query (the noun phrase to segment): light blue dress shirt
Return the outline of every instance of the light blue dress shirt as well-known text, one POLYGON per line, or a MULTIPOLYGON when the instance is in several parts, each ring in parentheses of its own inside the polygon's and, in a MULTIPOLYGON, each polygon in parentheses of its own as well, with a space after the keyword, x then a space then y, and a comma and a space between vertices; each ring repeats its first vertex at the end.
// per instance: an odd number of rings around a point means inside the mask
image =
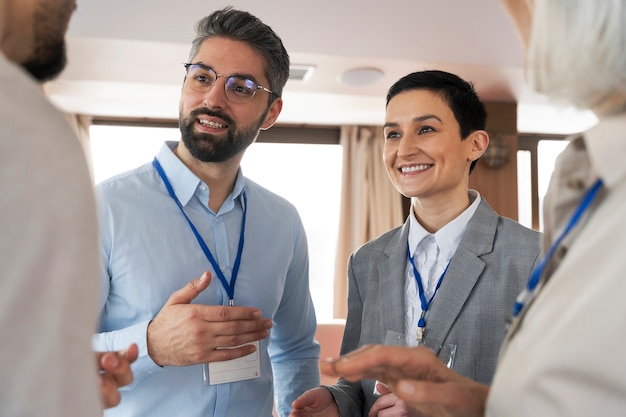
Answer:
POLYGON ((291 203, 238 174, 234 189, 217 213, 208 208, 210 190, 172 152, 178 142, 165 142, 157 157, 185 211, 206 243, 226 277, 230 278, 240 236, 244 189, 248 206, 241 264, 235 286, 234 301, 236 305, 258 307, 274 324, 269 337, 260 342, 260 378, 218 385, 203 386, 202 365, 182 367, 156 365, 147 353, 146 332, 148 325, 172 293, 208 269, 214 274, 210 286, 192 302, 210 305, 228 305, 229 298, 181 211, 169 194, 155 167, 150 163, 102 182, 96 187, 101 227, 102 283, 100 333, 94 335, 93 344, 96 350, 120 350, 132 343, 139 344, 139 357, 133 365, 134 382, 123 389, 121 405, 105 412, 106 417, 247 416, 271 417, 275 392, 280 416, 288 416, 291 402, 306 390, 319 384, 319 346, 314 339, 316 320, 308 283, 309 264, 306 235, 298 213, 291 203))

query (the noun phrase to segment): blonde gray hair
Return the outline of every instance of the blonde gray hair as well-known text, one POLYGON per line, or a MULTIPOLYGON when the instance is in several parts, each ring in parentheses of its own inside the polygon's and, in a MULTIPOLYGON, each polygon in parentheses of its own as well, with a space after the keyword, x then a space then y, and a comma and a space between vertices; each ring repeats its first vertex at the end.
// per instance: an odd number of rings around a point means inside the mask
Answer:
POLYGON ((527 74, 529 83, 535 90, 559 101, 566 101, 579 107, 604 112, 611 112, 623 110, 626 102, 626 0, 535 0, 527 59, 527 74))

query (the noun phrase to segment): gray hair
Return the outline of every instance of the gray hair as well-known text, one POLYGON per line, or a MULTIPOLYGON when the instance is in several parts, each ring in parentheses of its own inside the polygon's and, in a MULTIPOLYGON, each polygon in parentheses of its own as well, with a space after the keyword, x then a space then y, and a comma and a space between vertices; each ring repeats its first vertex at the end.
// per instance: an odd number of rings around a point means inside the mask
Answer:
POLYGON ((280 97, 289 75, 290 58, 280 38, 270 27, 248 12, 236 10, 229 6, 223 9, 215 11, 198 22, 196 26, 196 35, 193 41, 189 56, 190 63, 197 53, 203 40, 214 37, 223 37, 247 43, 263 57, 267 64, 265 75, 270 83, 269 89, 273 91, 274 95, 280 97))
POLYGON ((611 112, 623 110, 626 102, 626 0, 535 0, 527 59, 527 74, 530 85, 539 92, 546 94, 551 98, 568 102, 582 108, 595 110, 599 112, 611 112))

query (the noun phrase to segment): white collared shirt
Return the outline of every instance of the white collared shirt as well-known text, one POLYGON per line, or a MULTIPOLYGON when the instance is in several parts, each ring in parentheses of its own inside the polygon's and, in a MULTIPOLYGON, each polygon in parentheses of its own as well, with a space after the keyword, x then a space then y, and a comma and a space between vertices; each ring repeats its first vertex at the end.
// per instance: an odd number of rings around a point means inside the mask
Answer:
POLYGON ((485 415, 491 417, 520 417, 529 415, 547 417, 624 416, 626 408, 626 384, 624 380, 626 357, 621 352, 626 340, 626 309, 624 304, 626 259, 623 255, 626 248, 626 164, 626 114, 616 117, 602 118, 597 126, 583 134, 585 147, 578 140, 568 145, 557 160, 544 205, 544 218, 551 220, 546 223, 546 234, 553 237, 558 235, 590 185, 600 176, 604 183, 604 194, 563 242, 564 254, 560 256, 558 266, 536 295, 533 302, 512 325, 505 340, 486 406, 485 415))
MULTIPOLYGON (((413 254, 416 267, 422 278, 422 285, 425 290, 426 299, 430 300, 435 291, 439 279, 445 271, 461 240, 467 225, 477 209, 481 201, 480 194, 474 190, 467 190, 471 202, 470 206, 458 216, 434 234, 429 233, 417 220, 412 208, 409 220, 409 233, 408 240, 409 250, 413 254)), ((418 321, 422 312, 415 275, 411 264, 407 258, 405 286, 405 336, 407 345, 414 347, 417 343, 415 335, 418 321)))

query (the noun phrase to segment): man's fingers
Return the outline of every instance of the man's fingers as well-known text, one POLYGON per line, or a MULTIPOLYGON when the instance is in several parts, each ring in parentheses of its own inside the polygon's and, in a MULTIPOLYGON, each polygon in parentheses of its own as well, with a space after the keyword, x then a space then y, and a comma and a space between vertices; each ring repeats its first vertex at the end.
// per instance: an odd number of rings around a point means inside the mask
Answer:
POLYGON ((350 353, 335 359, 328 360, 320 364, 321 373, 331 376, 339 376, 351 381, 365 378, 378 379, 386 384, 388 378, 397 379, 404 374, 418 379, 423 378, 424 373, 430 370, 432 366, 440 365, 445 367, 428 348, 423 347, 411 348, 396 346, 374 345, 365 345, 350 353))
POLYGON ((132 363, 137 359, 138 355, 138 345, 134 343, 133 343, 125 350, 121 352, 122 356, 130 363, 132 363))
POLYGON ((201 313, 201 319, 207 322, 222 323, 220 330, 222 330, 221 334, 231 334, 242 333, 248 331, 257 330, 263 328, 269 329, 271 326, 271 320, 266 318, 261 318, 262 314, 259 308, 242 306, 203 306, 198 306, 201 313))
MULTIPOLYGON (((161 366, 172 365, 183 366, 210 361, 206 357, 211 355, 213 350, 220 348, 233 347, 263 339, 268 337, 273 322, 269 319, 261 317, 261 312, 258 308, 237 306, 217 306, 197 304, 178 304, 163 307, 155 319, 150 322, 147 331, 147 346, 148 354, 155 363, 161 366)), ((176 297, 183 292, 179 291, 172 296, 168 302, 176 301, 176 297)))
POLYGON ((363 375, 372 373, 373 368, 381 367, 381 365, 385 368, 390 365, 388 358, 390 356, 387 351, 392 346, 368 345, 364 345, 356 350, 334 359, 328 359, 320 364, 321 371, 324 375, 341 377, 361 379, 363 375))
POLYGON ((420 381, 405 379, 399 381, 392 388, 397 396, 415 409, 427 415, 437 415, 474 417, 483 416, 489 387, 469 379, 460 376, 453 381, 438 382, 420 381))
POLYGON ((114 371, 119 366, 121 362, 119 357, 118 357, 116 352, 105 352, 100 355, 99 363, 101 371, 102 370, 110 372, 114 371))
POLYGON ((200 294, 203 290, 207 288, 211 280, 211 273, 206 270, 202 276, 189 282, 182 288, 172 293, 165 305, 188 304, 200 294))
POLYGON ((117 406, 121 400, 121 395, 119 392, 118 387, 116 383, 111 377, 106 377, 100 376, 100 389, 101 399, 104 409, 109 408, 117 406))
POLYGON ((256 346, 252 344, 249 344, 241 346, 235 348, 217 349, 211 352, 210 357, 206 362, 218 362, 230 360, 240 358, 248 355, 256 351, 256 346))
POLYGON ((131 383, 133 379, 133 374, 131 368, 131 363, 137 359, 138 355, 138 346, 133 343, 126 350, 117 352, 97 352, 96 356, 99 362, 101 381, 103 391, 103 398, 110 394, 104 394, 106 390, 112 387, 118 387, 127 385, 131 383))

